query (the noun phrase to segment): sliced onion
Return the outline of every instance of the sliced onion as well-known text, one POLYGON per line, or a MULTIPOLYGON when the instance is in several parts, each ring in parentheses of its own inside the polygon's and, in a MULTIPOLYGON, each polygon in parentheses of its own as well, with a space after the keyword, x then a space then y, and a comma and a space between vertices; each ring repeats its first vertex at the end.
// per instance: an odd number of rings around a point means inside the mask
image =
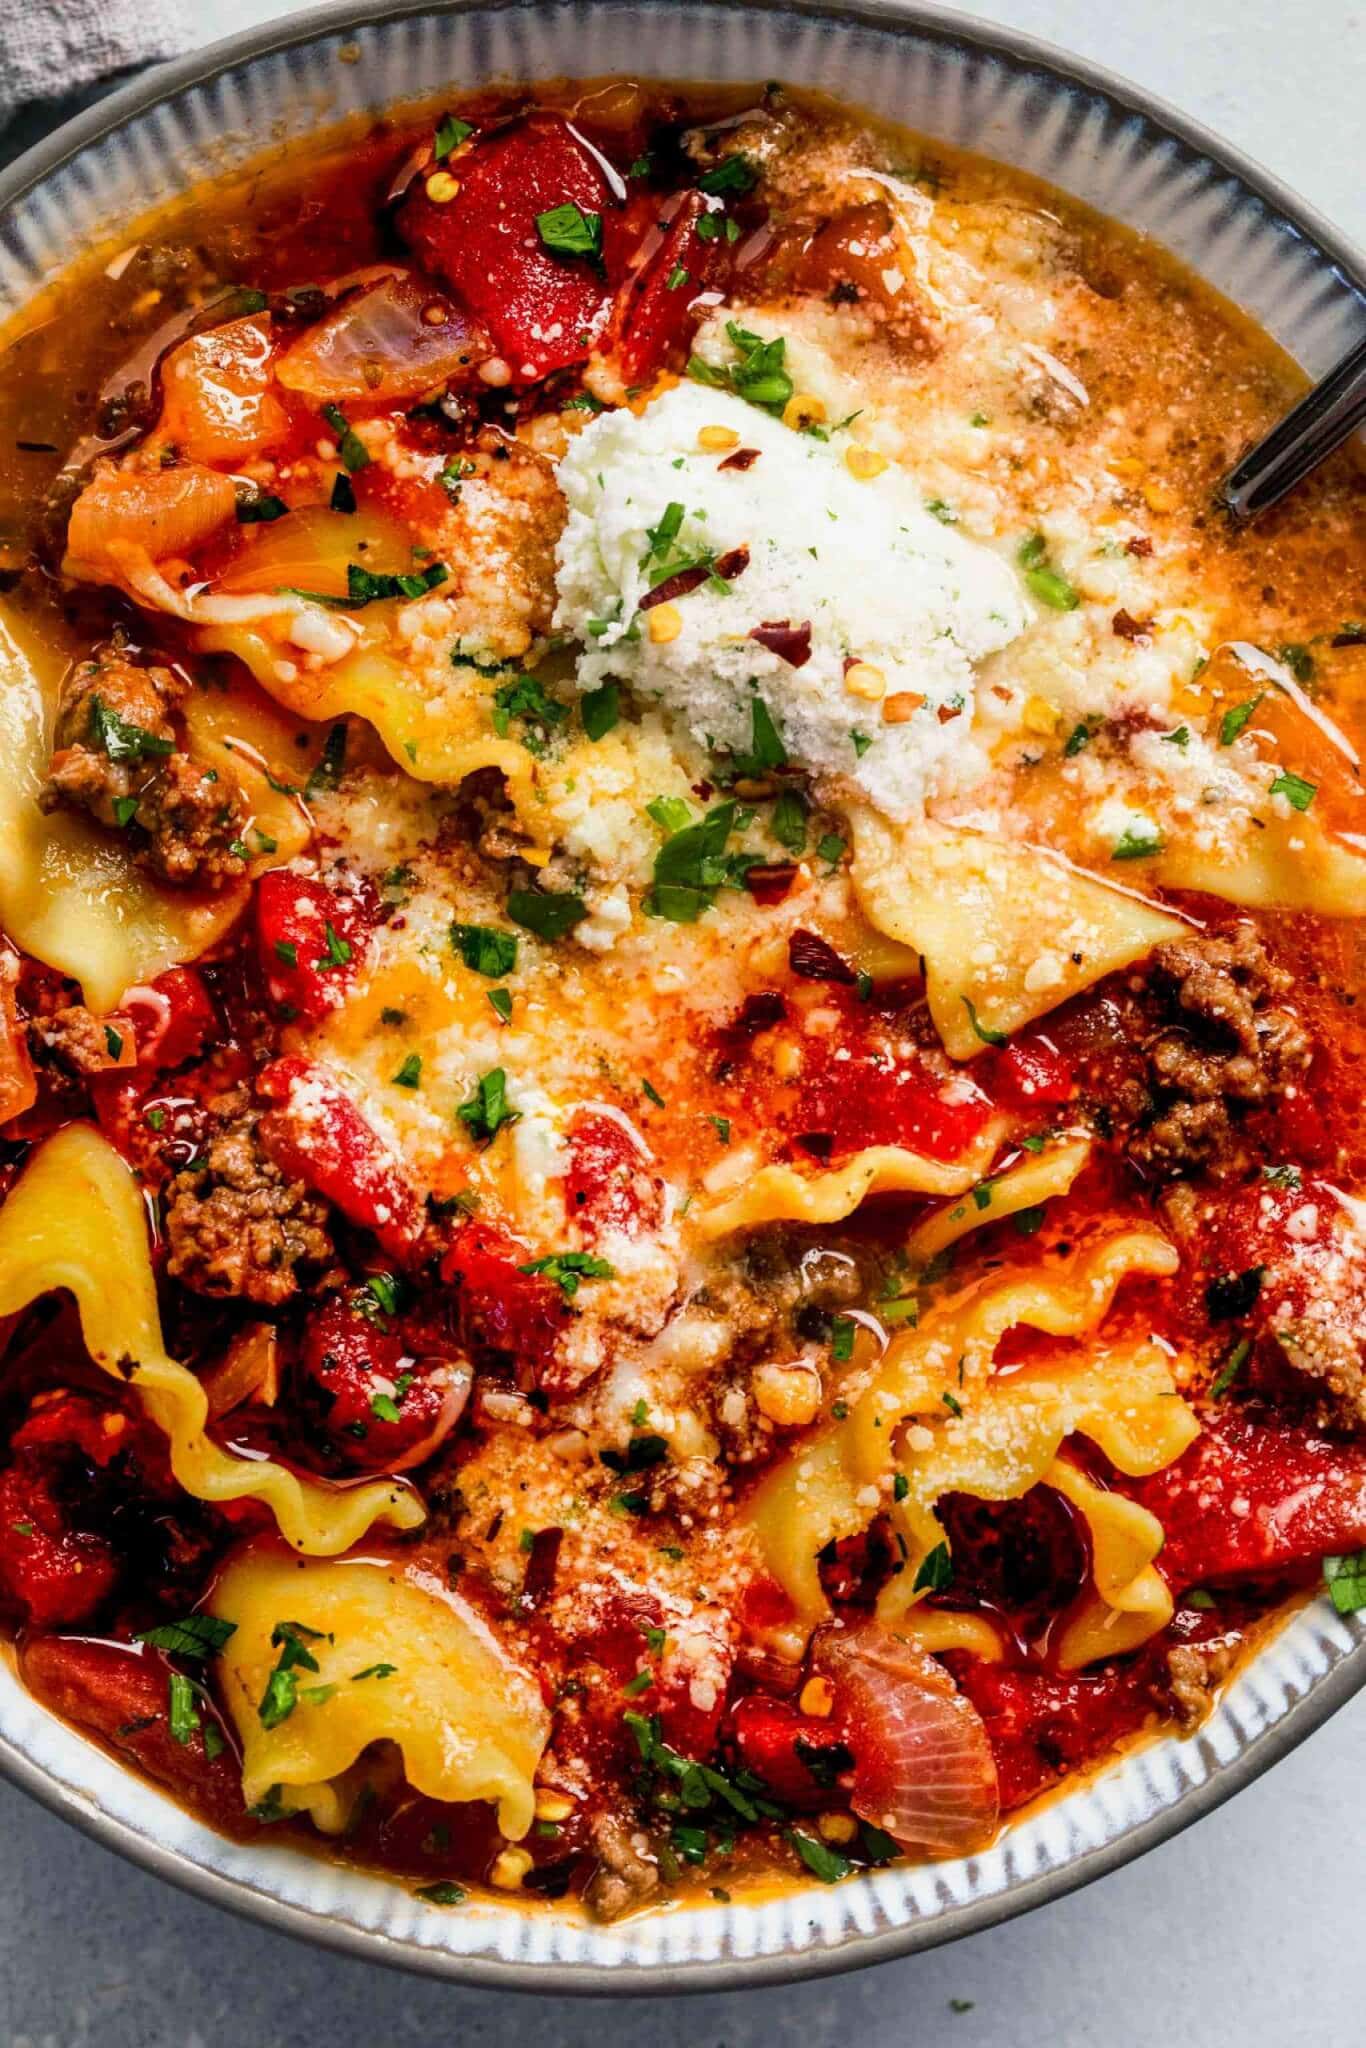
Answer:
POLYGON ((245 1326, 235 1334, 225 1353, 201 1379, 207 1397, 209 1417, 216 1419, 253 1400, 265 1406, 274 1406, 279 1394, 280 1378, 279 1341, 274 1327, 258 1321, 245 1326))
POLYGON ((816 1640, 812 1661, 834 1684, 837 1713, 848 1728, 857 1759, 852 1807, 856 1813, 906 1846, 935 1854, 965 1854, 988 1845, 1000 1821, 996 1768, 981 1718, 936 1659, 872 1621, 853 1630, 827 1629, 816 1640))
POLYGON ((109 580, 111 570, 117 571, 119 548, 139 547, 153 563, 186 553, 236 515, 236 488, 231 478, 207 467, 186 463, 170 469, 109 471, 95 477, 74 502, 68 526, 66 572, 84 580, 109 580))
POLYGON ((276 366, 278 382, 319 402, 407 400, 446 384, 468 381, 494 350, 487 334, 444 295, 407 273, 397 273, 343 301, 292 345, 276 366))
POLYGON ((457 1424, 467 1404, 472 1387, 473 1373, 467 1360, 443 1360, 432 1368, 427 1376, 430 1382, 440 1387, 442 1396, 441 1406, 430 1430, 391 1464, 386 1465, 385 1470, 397 1474, 423 1463, 445 1441, 457 1424))

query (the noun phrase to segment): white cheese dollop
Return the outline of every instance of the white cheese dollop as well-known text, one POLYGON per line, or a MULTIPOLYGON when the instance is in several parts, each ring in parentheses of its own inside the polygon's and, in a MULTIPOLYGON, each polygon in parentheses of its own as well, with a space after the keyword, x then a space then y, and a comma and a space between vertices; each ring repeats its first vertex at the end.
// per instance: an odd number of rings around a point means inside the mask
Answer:
POLYGON ((583 643, 576 680, 585 692, 614 676, 683 721, 699 743, 745 753, 752 747, 754 697, 760 695, 795 766, 850 779, 885 813, 900 819, 917 814, 930 791, 968 784, 984 771, 984 757, 971 737, 976 663, 1020 634, 1029 619, 1014 573, 1001 557, 935 518, 913 476, 893 463, 867 481, 850 473, 847 430, 821 441, 716 388, 684 382, 659 396, 639 416, 624 410, 603 414, 577 436, 557 469, 569 511, 558 549, 556 629, 583 643), (676 598, 682 625, 675 638, 655 640, 639 603, 660 578, 647 530, 658 527, 671 504, 684 509, 672 547, 686 557, 748 549, 749 563, 724 592, 707 583, 676 598), (798 667, 749 637, 752 627, 775 623, 811 626, 811 657, 798 667), (708 426, 733 429, 741 447, 759 451, 749 467, 724 467, 729 451, 706 451, 698 436, 708 426), (882 701, 859 697, 845 683, 850 662, 870 664, 886 677, 882 701), (910 695, 925 702, 892 706, 908 715, 897 723, 883 717, 887 701, 910 695))

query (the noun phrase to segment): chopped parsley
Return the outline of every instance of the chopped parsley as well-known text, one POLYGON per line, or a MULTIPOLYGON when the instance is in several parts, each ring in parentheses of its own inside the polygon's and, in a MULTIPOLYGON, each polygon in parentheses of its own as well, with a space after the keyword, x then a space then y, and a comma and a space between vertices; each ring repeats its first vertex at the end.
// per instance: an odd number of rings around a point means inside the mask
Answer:
POLYGON ((434 140, 434 160, 439 164, 444 162, 474 131, 472 124, 447 113, 436 128, 434 140))
POLYGON ((354 473, 369 465, 371 457, 363 442, 349 423, 341 409, 333 403, 322 407, 322 415, 336 437, 341 461, 348 472, 354 473))
POLYGON ((89 740, 114 763, 138 763, 149 757, 167 757, 174 751, 173 741, 125 720, 96 694, 90 698, 87 732, 89 740))
POLYGON ((286 515, 289 509, 285 502, 276 495, 260 492, 243 492, 238 499, 236 507, 236 518, 241 524, 271 523, 286 515))
POLYGON ((1279 774, 1270 786, 1270 795, 1283 795, 1289 804, 1298 812, 1304 812, 1311 806, 1318 786, 1287 770, 1279 774))
POLYGON ((918 1568, 914 1582, 914 1590, 918 1592, 924 1590, 935 1592, 943 1591, 952 1583, 953 1573, 949 1551, 946 1543, 941 1542, 928 1552, 918 1568))
POLYGON ((544 1256, 519 1267, 518 1271, 528 1275, 543 1274, 557 1285, 566 1299, 572 1300, 577 1294, 583 1279, 610 1278, 615 1276, 613 1267, 604 1259, 579 1251, 565 1251, 544 1256))
POLYGON ((600 213, 582 210, 574 201, 568 201, 536 215, 536 229, 542 245, 553 254, 568 257, 585 257, 600 261, 602 248, 602 218, 600 213))
POLYGON ((454 456, 447 459, 436 480, 453 503, 458 502, 461 494, 461 486, 464 479, 476 473, 477 465, 467 458, 454 456))
POLYGON ((737 360, 720 369, 695 355, 689 360, 688 373, 696 381, 715 387, 730 387, 740 398, 779 415, 793 395, 794 384, 785 366, 785 340, 780 337, 768 341, 732 320, 726 323, 727 334, 738 353, 737 360))
POLYGON ((655 856, 653 885, 643 904, 648 915, 681 924, 694 923, 713 904, 722 885, 735 879, 735 868, 724 852, 738 810, 733 800, 714 807, 703 819, 671 834, 655 856))
POLYGON ((1155 830, 1141 831, 1127 827, 1112 850, 1111 859, 1118 861, 1150 857, 1162 851, 1164 843, 1160 833, 1155 830))
POLYGON ((850 1874, 854 1866, 849 1859, 827 1845, 816 1836, 794 1827, 786 1831, 786 1837, 807 1869, 823 1883, 833 1884, 850 1874))
POLYGON ((1047 544, 1043 534, 1037 531, 1026 537, 1017 550, 1017 561, 1023 572, 1025 582, 1032 595, 1041 603, 1052 609, 1065 612, 1076 609, 1081 601, 1077 591, 1063 574, 1047 560, 1047 544))
POLYGON ((794 790, 782 790, 775 804, 770 823, 770 829, 774 838, 790 852, 800 854, 805 851, 807 842, 807 807, 801 795, 794 790))
POLYGON ((1097 726, 1094 721, 1084 720, 1075 725, 1063 747, 1064 758, 1073 758, 1086 747, 1094 736, 1097 726))
POLYGON ((1225 711, 1221 717, 1219 729, 1219 744, 1224 747, 1230 746, 1244 730, 1263 700, 1263 692, 1225 711))
POLYGON ((522 744, 538 758, 546 753, 553 730, 567 720, 569 713, 565 706, 548 697, 537 679, 528 675, 521 675, 494 691, 492 723, 500 737, 507 736, 513 717, 523 722, 522 744))
POLYGON ((325 953, 314 963, 319 970, 326 971, 349 964, 353 957, 353 950, 349 942, 341 937, 330 920, 324 922, 325 953))
POLYGON ((469 1896, 463 1887, 452 1881, 439 1881, 428 1885, 416 1888, 414 1896, 434 1905, 448 1907, 463 1904, 469 1896))
POLYGON ((416 1090, 421 1086, 422 1060, 420 1055, 411 1052, 403 1061, 400 1067, 392 1077, 393 1084, 411 1090, 416 1090))
POLYGON ((346 601, 350 606, 362 607, 372 602, 402 597, 411 600, 422 596, 448 579, 450 573, 446 564, 436 560, 419 572, 398 574, 372 572, 357 564, 349 564, 347 570, 348 592, 346 601))
POLYGON ((353 1682, 359 1682, 371 1678, 381 1680, 395 1674, 398 1668, 395 1664, 380 1661, 352 1674, 353 1682))
POLYGON ((609 681, 598 688, 583 694, 580 705, 582 720, 586 735, 593 742, 599 741, 620 722, 620 705, 618 684, 609 681))
POLYGON ((330 497, 330 509, 342 514, 351 515, 357 511, 357 502, 354 487, 348 474, 344 470, 338 472, 334 480, 330 497))
POLYGON ((837 1316, 832 1320, 830 1332, 830 1356, 833 1362, 840 1363, 848 1362, 853 1355, 856 1326, 851 1317, 837 1316))
POLYGON ((510 1022, 513 1006, 513 998, 511 992, 505 988, 500 987, 487 991, 488 1001, 503 1023, 510 1022))
POLYGON ((715 197, 744 196, 753 190, 759 179, 759 168, 750 157, 741 152, 735 152, 702 174, 698 181, 698 189, 706 195, 715 197))
POLYGON ((335 790, 339 785, 345 766, 347 746, 347 731, 344 723, 338 722, 330 728, 320 758, 310 773, 304 791, 305 798, 311 799, 321 792, 335 790))
POLYGON ((1251 1339, 1243 1338, 1233 1348, 1215 1379, 1210 1386, 1210 1397, 1216 1400, 1222 1399, 1240 1373, 1252 1349, 1251 1339))
POLYGON ((297 1672, 300 1668, 317 1674, 320 1668, 305 1639, 320 1640, 322 1633, 298 1622, 278 1621, 271 1632, 271 1644, 280 1651, 277 1663, 269 1677, 257 1712, 264 1728, 271 1729, 283 1722, 294 1710, 297 1700, 297 1672))
POLYGON ((1322 1560, 1325 1584, 1337 1612, 1344 1614, 1354 1613, 1366 1607, 1366 1548, 1353 1553, 1327 1556, 1322 1560))
POLYGON ((477 1080, 472 1096, 457 1108, 456 1115, 477 1143, 490 1144, 499 1130, 520 1120, 520 1113, 509 1107, 506 1100, 506 1072, 501 1068, 494 1068, 477 1080))
POLYGON ((196 1706, 194 1681, 182 1673, 172 1671, 168 1680, 168 1728, 173 1741, 182 1746, 187 1745, 203 1725, 196 1706))
POLYGON ((512 890, 507 898, 507 911, 513 921, 543 940, 551 942, 562 938, 587 916, 587 906, 582 897, 572 893, 551 893, 523 890, 512 890))
POLYGON ((968 996, 963 995, 961 999, 968 1013, 969 1021, 975 1034, 980 1041, 991 1046, 1000 1047, 1008 1044, 1008 1034, 983 1024, 980 1020, 974 1004, 968 996))
POLYGON ((490 927, 453 922, 450 927, 450 943, 468 968, 490 979, 499 979, 516 969, 518 941, 515 935, 490 927))
POLYGON ((190 1659, 201 1660, 220 1651, 235 1632, 237 1624, 207 1613, 196 1612, 171 1622, 158 1625, 135 1636, 135 1640, 170 1654, 190 1659))

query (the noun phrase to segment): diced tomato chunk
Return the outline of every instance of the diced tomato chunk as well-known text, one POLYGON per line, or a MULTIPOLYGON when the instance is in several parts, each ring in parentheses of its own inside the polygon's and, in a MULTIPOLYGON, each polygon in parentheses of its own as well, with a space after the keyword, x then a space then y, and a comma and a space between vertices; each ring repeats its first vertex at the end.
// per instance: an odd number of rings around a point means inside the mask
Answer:
POLYGON ((1174 1589, 1230 1575, 1273 1571, 1366 1546, 1366 1444, 1337 1441, 1305 1427, 1262 1421, 1232 1410, 1206 1413, 1202 1433, 1175 1464, 1146 1479, 1116 1479, 1115 1486, 1157 1515, 1166 1535, 1157 1565, 1174 1589))
POLYGON ((422 1226, 418 1201, 399 1164, 345 1092, 324 1068, 296 1056, 285 1056, 264 1069, 257 1078, 258 1093, 275 1107, 263 1114, 257 1131, 262 1147, 285 1173, 302 1181, 333 1203, 353 1224, 373 1232, 386 1251, 402 1261, 412 1254, 422 1226))
POLYGON ((45 1628, 73 1624, 92 1614, 118 1581, 119 1565, 111 1546, 101 1536, 74 1528, 68 1511, 57 1496, 52 1476, 41 1461, 23 1457, 0 1476, 0 1585, 8 1597, 20 1605, 29 1624, 45 1628))
POLYGON ((470 1374, 437 1335, 385 1317, 375 1296, 364 1288, 353 1295, 333 1297, 311 1316, 303 1336, 302 1369, 327 1404, 323 1425, 335 1450, 350 1464, 372 1470, 395 1471, 429 1453, 456 1422, 469 1392, 470 1374))
POLYGON ((1141 1663, 1109 1666, 1094 1676, 1068 1677, 1013 1669, 958 1652, 945 1657, 960 1688, 981 1718, 996 1767, 1001 1811, 1013 1810, 1068 1773, 1088 1765, 1142 1725, 1153 1709, 1149 1675, 1141 1663))
POLYGON ((967 1073, 942 1076, 915 1052, 894 1056, 867 1045, 848 1048, 849 1059, 828 1059, 802 1084, 798 1137, 830 1140, 830 1155, 836 1157, 875 1145, 899 1145, 937 1159, 958 1158, 980 1134, 992 1112, 991 1100, 967 1073))
POLYGON ((623 1120, 604 1112, 584 1110, 575 1115, 569 1131, 570 1158, 565 1180, 565 1203, 568 1216, 579 1223, 591 1238, 611 1229, 634 1234, 657 1227, 662 1213, 662 1183, 650 1166, 642 1143, 633 1137, 623 1120))
POLYGON ((546 1275, 522 1273, 520 1266, 530 1262, 524 1247, 495 1227, 476 1221, 464 1225, 442 1261, 442 1281, 459 1288, 458 1311, 462 1336, 471 1351, 503 1355, 514 1365, 519 1386, 536 1386, 551 1361, 557 1341, 569 1319, 569 1310, 560 1289, 546 1275))
POLYGON ((264 874, 257 885, 256 912, 260 959, 270 1000, 293 1015, 315 1022, 341 1005, 358 970, 368 941, 369 918, 364 900, 357 894, 342 895, 315 879, 280 869, 264 874))
POLYGON ((443 203, 428 195, 426 178, 417 180, 401 211, 398 225, 424 267, 450 284, 489 329, 516 382, 535 382, 554 371, 586 360, 605 328, 612 297, 601 267, 586 256, 556 254, 544 244, 536 218, 568 204, 600 218, 617 203, 601 164, 561 115, 539 111, 492 132, 459 157, 452 172, 459 191, 443 203))
POLYGON ((1045 1035, 1038 1034, 1013 1040, 1002 1050, 995 1062, 990 1084, 992 1094, 1010 1107, 1021 1110, 1064 1104, 1072 1098, 1074 1079, 1072 1064, 1045 1035))
MULTIPOLYGON (((138 1646, 106 1641, 40 1635, 28 1638, 20 1648, 20 1670, 25 1684, 35 1697, 68 1721, 103 1738, 224 1832, 240 1834, 243 1822, 240 1762, 227 1739, 211 1760, 205 1749, 202 1732, 194 1732, 187 1744, 171 1736, 168 1715, 168 1668, 162 1656, 138 1646)), ((213 1717, 213 1710, 199 1700, 196 1708, 204 1722, 213 1717)))
POLYGON ((815 1809, 839 1800, 836 1779, 853 1769, 853 1755, 834 1721, 805 1715, 793 1704, 755 1693, 739 1699, 729 1713, 727 1732, 743 1765, 761 1779, 779 1801, 799 1809, 815 1809))
POLYGON ((127 990, 120 1006, 133 1019, 138 1067, 164 1070, 176 1068, 200 1055, 219 1029, 217 1014, 201 974, 192 967, 174 967, 162 973, 152 983, 127 990))
POLYGON ((702 311, 702 295, 718 290, 726 265, 728 245, 720 231, 720 215, 710 215, 706 199, 693 190, 664 203, 661 222, 642 243, 634 272, 620 289, 614 314, 622 375, 629 386, 644 383, 671 360, 681 358, 702 311), (718 231, 707 240, 697 231, 701 220, 710 218, 718 231))

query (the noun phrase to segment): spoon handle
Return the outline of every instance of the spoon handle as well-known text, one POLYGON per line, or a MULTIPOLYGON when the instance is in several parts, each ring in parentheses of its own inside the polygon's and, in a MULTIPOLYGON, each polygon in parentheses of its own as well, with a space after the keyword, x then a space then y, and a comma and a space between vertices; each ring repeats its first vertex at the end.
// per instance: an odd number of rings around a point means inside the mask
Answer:
POLYGON ((1233 467, 1220 489, 1220 501, 1239 522, 1249 520, 1278 501, 1366 421, 1366 337, 1233 467))

